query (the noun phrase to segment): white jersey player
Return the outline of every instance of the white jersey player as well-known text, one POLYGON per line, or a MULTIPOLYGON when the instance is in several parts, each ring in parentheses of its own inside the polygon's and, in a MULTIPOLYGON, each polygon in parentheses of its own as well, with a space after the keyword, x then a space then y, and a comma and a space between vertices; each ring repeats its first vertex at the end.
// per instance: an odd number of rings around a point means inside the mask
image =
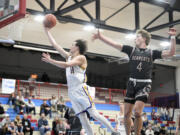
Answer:
POLYGON ((86 77, 85 73, 87 66, 87 61, 85 56, 84 55, 87 49, 86 42, 83 40, 76 40, 72 45, 70 49, 70 52, 65 51, 60 45, 58 45, 50 33, 48 28, 45 28, 45 31, 48 37, 50 42, 57 51, 65 58, 66 58, 66 62, 62 61, 57 61, 51 58, 49 54, 43 53, 42 56, 42 61, 44 61, 53 65, 57 66, 61 68, 65 68, 66 69, 66 73, 68 89, 68 94, 72 104, 73 109, 74 109, 76 114, 80 119, 81 123, 83 127, 86 131, 87 135, 94 135, 92 128, 85 112, 86 112, 87 110, 90 115, 90 116, 99 121, 112 131, 112 135, 120 135, 120 133, 116 132, 115 131, 111 125, 107 120, 106 118, 99 114, 95 108, 94 104, 88 90, 89 90, 90 86, 86 85, 86 77))

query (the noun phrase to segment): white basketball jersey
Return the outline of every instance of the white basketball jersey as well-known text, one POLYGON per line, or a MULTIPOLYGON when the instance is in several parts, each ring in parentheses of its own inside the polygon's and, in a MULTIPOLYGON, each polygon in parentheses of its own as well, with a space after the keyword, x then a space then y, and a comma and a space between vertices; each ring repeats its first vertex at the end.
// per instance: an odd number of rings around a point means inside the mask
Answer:
MULTIPOLYGON (((70 67, 66 68, 66 74, 68 89, 76 88, 82 85, 82 84, 86 83, 87 79, 86 75, 85 72, 86 74, 86 69, 81 68, 83 67, 77 66, 72 66, 74 67, 70 67)), ((71 61, 72 57, 70 56, 68 59, 68 61, 71 61)))

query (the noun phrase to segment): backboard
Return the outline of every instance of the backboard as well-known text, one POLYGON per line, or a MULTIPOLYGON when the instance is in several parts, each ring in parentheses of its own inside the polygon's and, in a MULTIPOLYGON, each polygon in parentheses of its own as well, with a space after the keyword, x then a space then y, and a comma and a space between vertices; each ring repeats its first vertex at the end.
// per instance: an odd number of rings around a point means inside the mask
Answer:
POLYGON ((24 17, 26 13, 26 0, 0 0, 0 28, 1 28, 15 21, 24 17))

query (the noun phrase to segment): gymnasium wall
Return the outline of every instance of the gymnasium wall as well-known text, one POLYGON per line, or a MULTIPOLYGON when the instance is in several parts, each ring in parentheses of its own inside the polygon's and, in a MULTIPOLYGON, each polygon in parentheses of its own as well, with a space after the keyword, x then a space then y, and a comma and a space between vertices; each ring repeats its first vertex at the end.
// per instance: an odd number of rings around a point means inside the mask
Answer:
MULTIPOLYGON (((43 72, 46 72, 50 78, 52 82, 55 82, 66 83, 65 74, 65 72, 66 71, 41 61, 41 54, 40 52, 32 51, 26 51, 24 50, 7 47, 0 46, 0 77, 5 77, 9 78, 22 79, 27 80, 30 75, 30 74, 34 73, 38 74, 39 81, 43 72)), ((124 64, 110 63, 106 62, 103 58, 96 59, 98 58, 94 59, 88 59, 88 67, 87 71, 88 77, 88 84, 95 86, 101 87, 118 88, 125 89, 128 78, 128 63, 124 64)), ((172 94, 176 93, 175 82, 175 68, 156 64, 154 67, 153 72, 153 84, 152 91, 155 92, 172 94)), ((52 57, 58 60, 62 60, 63 58, 56 54, 52 54, 52 57)))

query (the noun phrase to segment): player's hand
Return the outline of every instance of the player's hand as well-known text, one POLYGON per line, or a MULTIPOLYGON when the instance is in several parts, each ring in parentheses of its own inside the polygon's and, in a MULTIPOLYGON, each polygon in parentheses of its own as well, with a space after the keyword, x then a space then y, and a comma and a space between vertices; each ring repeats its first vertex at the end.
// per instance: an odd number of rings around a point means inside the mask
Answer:
POLYGON ((49 63, 51 59, 51 57, 49 53, 43 53, 42 56, 41 60, 45 62, 49 63))
POLYGON ((96 34, 95 32, 92 37, 92 41, 97 40, 95 39, 100 39, 101 35, 100 31, 98 29, 96 34))
POLYGON ((176 34, 176 30, 174 28, 170 28, 168 34, 171 36, 175 36, 176 34))
POLYGON ((43 25, 44 27, 45 32, 46 31, 50 31, 50 28, 46 27, 43 25))

